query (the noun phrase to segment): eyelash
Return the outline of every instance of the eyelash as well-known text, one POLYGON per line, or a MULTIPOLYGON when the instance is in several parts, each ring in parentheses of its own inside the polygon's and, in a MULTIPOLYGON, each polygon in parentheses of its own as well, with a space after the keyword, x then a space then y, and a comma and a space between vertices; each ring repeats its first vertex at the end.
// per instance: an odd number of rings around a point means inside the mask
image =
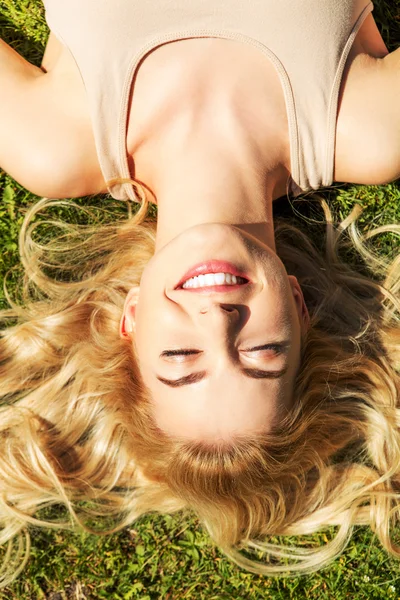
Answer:
POLYGON ((178 356, 185 356, 192 355, 200 353, 200 351, 199 350, 191 349, 179 349, 175 350, 169 350, 163 351, 161 355, 165 357, 178 356))
POLYGON ((247 351, 251 351, 270 350, 274 350, 277 352, 282 352, 283 350, 286 346, 286 344, 265 344, 263 345, 257 346, 250 348, 244 350, 247 351))
MULTIPOLYGON (((162 352, 162 356, 166 357, 177 356, 185 356, 198 354, 202 351, 194 349, 179 349, 175 350, 167 350, 162 352)), ((285 348, 287 344, 267 344, 246 349, 243 351, 247 352, 267 350, 274 350, 278 354, 282 352, 285 348)))

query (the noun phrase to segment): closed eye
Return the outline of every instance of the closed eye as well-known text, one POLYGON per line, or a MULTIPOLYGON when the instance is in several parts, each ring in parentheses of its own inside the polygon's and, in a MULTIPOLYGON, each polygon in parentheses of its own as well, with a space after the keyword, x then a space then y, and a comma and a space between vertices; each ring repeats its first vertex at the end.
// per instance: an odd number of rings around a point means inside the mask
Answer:
POLYGON ((194 349, 174 349, 172 350, 167 350, 163 351, 160 355, 162 358, 178 356, 186 356, 198 354, 200 353, 200 350, 194 349))
POLYGON ((281 354, 285 352, 289 345, 289 341, 277 343, 270 343, 257 346, 249 348, 243 349, 242 352, 247 353, 255 352, 270 351, 268 350, 275 352, 275 354, 281 354))
MULTIPOLYGON (((283 342, 275 343, 270 343, 248 348, 242 350, 242 352, 248 353, 262 351, 266 351, 271 350, 277 354, 281 354, 285 352, 290 344, 287 340, 283 342)), ((197 349, 185 348, 175 349, 167 350, 163 351, 160 355, 161 358, 166 358, 184 356, 196 355, 201 353, 201 351, 197 349)))

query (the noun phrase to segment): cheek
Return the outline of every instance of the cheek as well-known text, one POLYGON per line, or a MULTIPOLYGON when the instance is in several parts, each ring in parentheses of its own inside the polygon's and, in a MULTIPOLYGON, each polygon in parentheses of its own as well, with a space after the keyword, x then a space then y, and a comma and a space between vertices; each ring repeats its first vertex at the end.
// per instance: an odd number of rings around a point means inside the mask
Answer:
POLYGON ((148 320, 146 317, 146 305, 141 296, 141 298, 136 307, 135 316, 135 340, 137 344, 140 344, 144 334, 145 329, 145 325, 148 320))
POLYGON ((298 325, 298 319, 295 304, 290 290, 285 288, 283 289, 279 289, 273 294, 272 299, 273 313, 277 322, 279 323, 279 326, 288 330, 293 330, 294 335, 298 325))
POLYGON ((262 330, 271 334, 286 337, 291 337, 291 328, 295 325, 294 321, 292 308, 285 297, 275 294, 267 294, 258 300, 257 305, 253 306, 253 315, 258 327, 262 330))
POLYGON ((157 329, 151 315, 155 313, 153 312, 151 302, 146 302, 146 298, 141 297, 136 309, 134 339, 136 351, 139 361, 145 365, 149 363, 151 349, 155 346, 155 341, 157 337, 157 329))

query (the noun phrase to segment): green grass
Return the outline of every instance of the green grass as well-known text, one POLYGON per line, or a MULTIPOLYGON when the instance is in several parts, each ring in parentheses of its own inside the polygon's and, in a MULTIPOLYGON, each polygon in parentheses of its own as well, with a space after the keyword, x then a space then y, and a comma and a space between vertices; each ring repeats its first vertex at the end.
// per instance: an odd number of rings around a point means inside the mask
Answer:
MULTIPOLYGON (((273 599, 324 599, 400 599, 400 564, 385 553, 368 530, 357 529, 345 553, 329 567, 311 576, 271 579, 246 573, 225 559, 211 543, 194 518, 179 516, 147 516, 120 533, 105 538, 80 533, 33 530, 31 558, 23 575, 8 589, 0 592, 0 599, 36 600, 42 598, 52 600, 91 598, 157 600, 197 599, 202 600, 273 599)), ((45 24, 42 4, 37 0, 0 0, 0 36, 35 64, 39 64, 48 32, 45 24)), ((362 228, 389 222, 400 222, 400 186, 399 182, 385 186, 341 186, 329 192, 328 199, 339 217, 346 216, 356 202, 362 204, 364 212, 360 222, 362 228)), ((25 210, 36 199, 0 170, 0 278, 18 263, 17 246, 18 234, 25 210)), ((400 0, 390 1, 376 1, 375 16, 390 50, 396 48, 400 42, 400 0)), ((382 253, 392 252, 398 243, 388 234, 376 242, 382 253)), ((312 543, 323 543, 334 531, 330 530, 311 539, 312 543)), ((107 209, 111 201, 100 198, 95 202, 107 209)), ((5 306, 5 301, 0 292, 0 306, 5 306)))
MULTIPOLYGON (((279 599, 342 600, 352 598, 359 600, 396 599, 400 596, 400 575, 398 563, 386 555, 374 542, 370 534, 359 531, 354 537, 346 552, 331 566, 312 576, 272 579, 246 573, 229 562, 214 548, 195 522, 169 516, 151 517, 145 518, 120 534, 102 538, 80 534, 35 532, 31 560, 23 576, 0 597, 5 599, 14 598, 22 599, 47 598, 55 599, 49 592, 53 590, 64 591, 67 598, 76 598, 76 588, 83 590, 79 598, 111 599, 228 600, 279 599)), ((323 543, 324 535, 313 537, 323 543)))

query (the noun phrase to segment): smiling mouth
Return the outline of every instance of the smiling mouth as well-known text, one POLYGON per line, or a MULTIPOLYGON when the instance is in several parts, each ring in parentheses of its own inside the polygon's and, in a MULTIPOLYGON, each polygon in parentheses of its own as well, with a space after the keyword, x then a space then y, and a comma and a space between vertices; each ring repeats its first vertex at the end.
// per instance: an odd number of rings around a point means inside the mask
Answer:
POLYGON ((219 273, 207 273, 192 277, 184 281, 180 288, 181 289, 191 289, 220 288, 221 291, 227 288, 237 288, 237 287, 248 283, 248 279, 228 273, 221 272, 219 273))
POLYGON ((215 291, 219 292, 232 291, 244 285, 251 283, 250 279, 243 269, 227 261, 213 259, 200 263, 189 269, 179 282, 175 289, 181 289, 191 291, 215 291))

